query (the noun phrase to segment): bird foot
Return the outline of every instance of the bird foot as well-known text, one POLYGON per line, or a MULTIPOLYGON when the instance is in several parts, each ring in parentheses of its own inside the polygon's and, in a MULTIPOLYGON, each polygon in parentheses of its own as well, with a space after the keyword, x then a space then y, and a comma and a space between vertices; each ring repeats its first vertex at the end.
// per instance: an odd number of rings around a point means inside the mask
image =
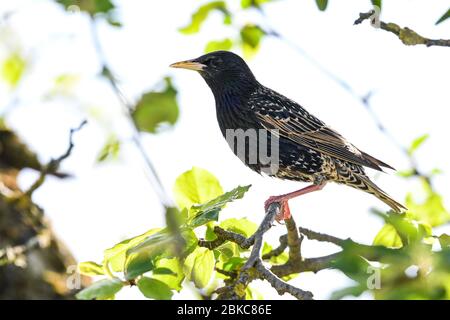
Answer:
POLYGON ((264 206, 266 212, 272 203, 279 203, 280 205, 280 212, 276 215, 275 220, 279 223, 286 220, 290 219, 291 217, 290 209, 288 204, 288 200, 285 200, 283 197, 279 196, 271 196, 265 201, 264 206))

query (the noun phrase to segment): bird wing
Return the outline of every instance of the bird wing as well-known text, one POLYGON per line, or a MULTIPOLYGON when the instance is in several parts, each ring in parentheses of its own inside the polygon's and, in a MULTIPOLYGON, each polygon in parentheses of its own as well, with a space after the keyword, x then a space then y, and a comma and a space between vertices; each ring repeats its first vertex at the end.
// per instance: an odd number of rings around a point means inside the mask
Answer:
POLYGON ((255 108, 256 115, 265 129, 277 129, 280 136, 287 138, 297 143, 332 157, 355 164, 365 166, 377 170, 382 171, 381 167, 394 168, 360 150, 352 144, 347 141, 344 137, 308 112, 295 102, 268 89, 273 93, 270 95, 264 95, 264 99, 270 96, 266 103, 262 101, 262 98, 254 97, 256 103, 251 103, 255 108))

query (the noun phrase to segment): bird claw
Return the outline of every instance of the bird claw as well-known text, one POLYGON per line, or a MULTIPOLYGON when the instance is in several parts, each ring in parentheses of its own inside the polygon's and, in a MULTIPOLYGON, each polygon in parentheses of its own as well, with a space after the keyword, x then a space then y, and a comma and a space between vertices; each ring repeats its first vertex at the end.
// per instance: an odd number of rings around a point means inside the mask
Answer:
POLYGON ((265 211, 267 211, 269 207, 272 203, 277 203, 277 201, 280 205, 280 209, 279 213, 275 216, 275 219, 278 223, 283 224, 282 222, 286 220, 291 218, 290 208, 289 207, 288 202, 287 200, 283 200, 283 198, 278 196, 271 196, 264 202, 265 211))
POLYGON ((276 196, 272 196, 268 198, 264 203, 265 212, 266 211, 267 211, 270 205, 274 203, 279 203, 281 199, 280 197, 276 196))

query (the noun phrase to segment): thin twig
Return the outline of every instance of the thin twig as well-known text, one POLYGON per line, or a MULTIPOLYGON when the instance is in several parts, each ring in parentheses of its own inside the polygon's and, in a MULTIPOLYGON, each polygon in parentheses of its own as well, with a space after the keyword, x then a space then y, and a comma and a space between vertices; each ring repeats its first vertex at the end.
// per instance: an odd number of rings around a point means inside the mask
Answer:
POLYGON ((254 279, 262 279, 268 281, 276 289, 279 294, 289 293, 300 299, 312 299, 312 294, 288 284, 279 278, 303 272, 315 272, 335 267, 334 262, 340 258, 343 253, 342 251, 323 256, 303 259, 301 252, 301 246, 303 235, 310 239, 334 244, 342 248, 351 250, 354 255, 363 257, 370 261, 378 261, 382 257, 393 257, 400 258, 406 256, 401 249, 392 249, 379 246, 375 247, 358 243, 349 239, 345 240, 331 235, 317 232, 301 227, 297 228, 293 219, 286 220, 287 233, 280 237, 280 246, 263 256, 264 259, 269 259, 274 256, 280 255, 288 246, 290 251, 288 262, 281 265, 273 265, 269 270, 265 267, 260 257, 264 234, 269 230, 279 209, 279 204, 275 203, 269 207, 265 217, 258 229, 251 237, 247 238, 240 234, 217 227, 213 229, 218 239, 210 241, 200 240, 198 245, 213 250, 227 241, 233 242, 246 249, 254 244, 247 261, 237 272, 219 272, 231 277, 225 281, 225 286, 215 290, 218 295, 217 299, 229 299, 236 300, 245 298, 245 289, 254 279))
POLYGON ((235 271, 227 271, 219 268, 215 268, 216 272, 220 273, 221 274, 231 278, 234 278, 239 274, 235 271))
MULTIPOLYGON (((383 30, 390 32, 394 34, 401 40, 403 44, 408 45, 418 45, 422 44, 428 47, 433 46, 437 46, 450 47, 450 39, 430 39, 422 36, 413 30, 406 27, 403 28, 398 25, 394 23, 386 23, 382 21, 376 21, 379 23, 373 25, 383 30)), ((359 13, 359 18, 355 20, 354 24, 357 25, 368 19, 374 19, 376 14, 375 9, 365 13, 359 13)))
POLYGON ((332 243, 341 247, 343 246, 346 240, 341 239, 327 234, 316 232, 299 226, 299 230, 301 234, 305 235, 308 239, 312 240, 316 240, 322 242, 327 242, 332 243))
POLYGON ((255 266, 256 270, 261 278, 269 282, 273 288, 277 291, 279 295, 283 295, 284 293, 288 293, 295 297, 299 300, 313 300, 313 295, 311 292, 300 289, 285 282, 279 278, 266 268, 261 261, 262 260, 257 260, 255 266))
POLYGON ((74 133, 79 131, 87 122, 85 119, 77 128, 71 128, 69 136, 69 145, 67 149, 64 154, 59 157, 55 159, 50 160, 48 164, 44 166, 40 173, 39 178, 31 186, 25 193, 30 198, 34 191, 35 191, 44 183, 47 176, 49 174, 57 172, 58 169, 62 161, 69 157, 74 147, 73 137, 74 133))
POLYGON ((263 255, 262 258, 264 260, 268 260, 272 258, 272 257, 276 257, 282 254, 287 247, 288 246, 287 239, 287 235, 285 234, 281 236, 280 235, 279 241, 280 243, 278 247, 263 255))

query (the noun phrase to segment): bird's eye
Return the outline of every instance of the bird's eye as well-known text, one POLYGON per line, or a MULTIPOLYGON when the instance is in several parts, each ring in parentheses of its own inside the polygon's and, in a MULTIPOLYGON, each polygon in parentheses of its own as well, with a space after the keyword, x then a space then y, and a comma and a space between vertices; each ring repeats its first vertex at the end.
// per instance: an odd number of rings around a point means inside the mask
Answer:
POLYGON ((213 60, 213 58, 209 57, 210 58, 206 58, 203 63, 209 66, 213 66, 214 65, 213 60))

